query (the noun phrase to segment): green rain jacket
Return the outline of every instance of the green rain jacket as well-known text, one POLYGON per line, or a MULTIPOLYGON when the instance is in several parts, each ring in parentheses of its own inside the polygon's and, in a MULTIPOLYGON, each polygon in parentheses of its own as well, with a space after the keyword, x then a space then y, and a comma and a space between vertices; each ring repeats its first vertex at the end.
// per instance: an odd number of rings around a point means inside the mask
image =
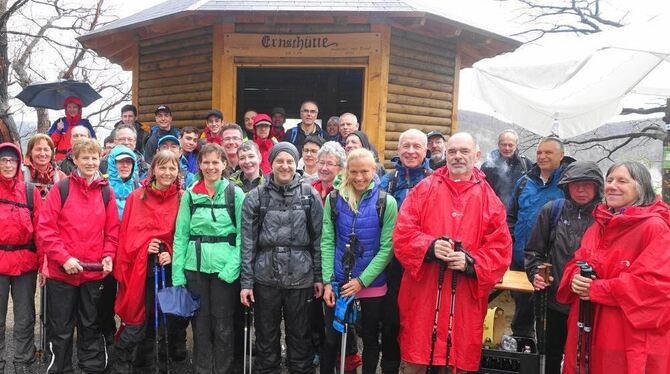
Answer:
POLYGON ((230 284, 239 278, 241 263, 241 211, 245 194, 239 187, 235 187, 235 222, 234 226, 225 206, 225 190, 230 182, 224 179, 216 182, 215 186, 216 192, 212 199, 207 195, 204 182, 199 181, 186 191, 182 197, 176 223, 172 272, 173 286, 181 286, 186 284, 185 270, 197 271, 196 237, 224 237, 230 234, 236 234, 235 245, 231 245, 227 242, 209 242, 201 239, 201 259, 200 272, 210 274, 217 274, 219 278, 230 284), (198 205, 207 205, 207 207, 202 206, 192 209, 191 204, 198 205))

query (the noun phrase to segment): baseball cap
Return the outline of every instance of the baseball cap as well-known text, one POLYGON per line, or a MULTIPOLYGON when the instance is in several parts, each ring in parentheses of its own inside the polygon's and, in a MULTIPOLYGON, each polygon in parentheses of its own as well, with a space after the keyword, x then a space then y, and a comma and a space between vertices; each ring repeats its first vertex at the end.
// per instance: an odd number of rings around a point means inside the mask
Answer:
POLYGON ((444 140, 446 140, 444 136, 441 132, 437 131, 432 131, 427 134, 427 139, 429 139, 433 137, 439 136, 440 137, 444 140))
POLYGON ((170 108, 166 105, 160 105, 156 108, 155 113, 156 114, 158 114, 160 112, 165 112, 169 114, 171 114, 171 112, 170 108))
POLYGON ((116 162, 117 161, 128 158, 132 160, 133 158, 130 154, 126 153, 121 153, 115 157, 116 162))
POLYGON ((277 113, 282 114, 284 116, 286 116, 286 112, 284 108, 280 107, 274 107, 271 111, 271 116, 272 116, 277 113))
POLYGON ((223 115, 222 112, 217 109, 213 109, 209 111, 208 111, 206 116, 205 119, 207 119, 212 116, 214 116, 220 119, 223 119, 223 115))
POLYGON ((160 147, 163 143, 168 142, 173 142, 178 145, 180 145, 179 141, 175 136, 171 135, 165 135, 158 140, 157 147, 160 147))

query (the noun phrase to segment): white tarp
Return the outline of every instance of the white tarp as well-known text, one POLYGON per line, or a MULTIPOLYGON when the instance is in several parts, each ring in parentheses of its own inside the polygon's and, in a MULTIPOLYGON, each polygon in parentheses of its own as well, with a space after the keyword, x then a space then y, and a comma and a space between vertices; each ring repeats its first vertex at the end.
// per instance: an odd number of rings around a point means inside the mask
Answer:
POLYGON ((522 127, 544 136, 554 132, 564 138, 576 136, 593 130, 621 112, 621 99, 635 88, 639 92, 667 93, 670 86, 669 76, 663 82, 653 82, 652 86, 645 87, 643 79, 653 71, 669 64, 670 48, 670 38, 666 38, 668 17, 657 17, 648 22, 606 31, 570 40, 557 42, 543 46, 525 45, 512 52, 474 63, 474 95, 478 96, 503 116, 522 127), (555 119, 559 125, 556 130, 555 119))

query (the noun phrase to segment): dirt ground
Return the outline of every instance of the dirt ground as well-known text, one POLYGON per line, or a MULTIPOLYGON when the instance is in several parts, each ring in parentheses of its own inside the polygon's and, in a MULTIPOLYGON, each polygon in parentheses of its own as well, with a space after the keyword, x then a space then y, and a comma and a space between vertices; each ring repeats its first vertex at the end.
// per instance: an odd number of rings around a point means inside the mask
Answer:
MULTIPOLYGON (((13 320, 13 311, 12 304, 10 299, 6 324, 7 329, 5 342, 6 346, 5 359, 7 361, 4 374, 13 374, 14 370, 11 357, 13 357, 13 338, 12 334, 13 320)), ((493 301, 489 305, 501 307, 505 311, 506 323, 506 327, 505 334, 511 334, 510 324, 514 308, 514 303, 508 292, 504 292, 493 301)), ((181 374, 190 374, 193 372, 191 364, 192 357, 189 356, 186 360, 178 363, 172 363, 170 373, 181 374)), ((47 365, 38 360, 30 369, 30 373, 45 373, 47 365)), ((40 338, 39 331, 40 321, 37 317, 35 327, 35 343, 38 347, 40 338)), ((192 351, 192 339, 191 328, 188 329, 187 346, 189 353, 192 351)), ((75 373, 82 373, 76 366, 76 349, 74 349, 73 358, 75 369, 75 373)), ((39 310, 39 290, 36 296, 36 306, 38 312, 39 310)), ((283 367, 282 373, 288 373, 287 369, 283 367)), ((359 340, 359 347, 362 348, 362 342, 359 340)), ((111 352, 109 352, 110 357, 111 359, 111 352)), ((401 373, 403 371, 401 366, 401 373)), ((316 371, 318 373, 318 367, 316 371)))

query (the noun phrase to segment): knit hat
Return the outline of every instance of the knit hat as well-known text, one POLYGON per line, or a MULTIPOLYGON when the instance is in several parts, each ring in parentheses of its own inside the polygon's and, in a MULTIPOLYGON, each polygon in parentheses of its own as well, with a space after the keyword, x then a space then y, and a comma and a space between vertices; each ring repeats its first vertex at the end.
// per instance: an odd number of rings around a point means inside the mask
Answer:
POLYGON ((4 157, 13 159, 18 160, 20 159, 19 155, 16 149, 12 147, 9 146, 0 148, 0 157, 4 157))
POLYGON ((297 164, 299 158, 299 154, 297 149, 292 143, 286 142, 280 142, 275 144, 270 151, 269 156, 269 160, 272 165, 274 160, 280 152, 285 152, 289 154, 293 157, 296 164, 297 164))

